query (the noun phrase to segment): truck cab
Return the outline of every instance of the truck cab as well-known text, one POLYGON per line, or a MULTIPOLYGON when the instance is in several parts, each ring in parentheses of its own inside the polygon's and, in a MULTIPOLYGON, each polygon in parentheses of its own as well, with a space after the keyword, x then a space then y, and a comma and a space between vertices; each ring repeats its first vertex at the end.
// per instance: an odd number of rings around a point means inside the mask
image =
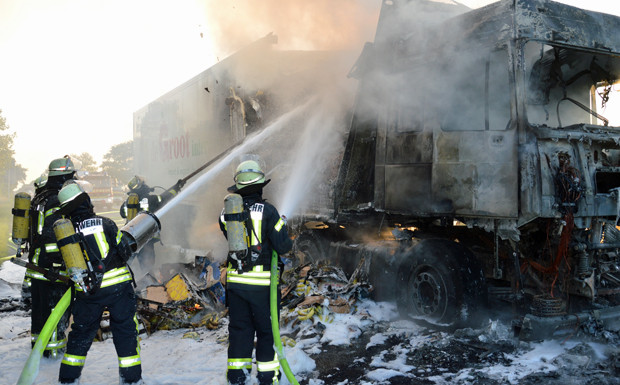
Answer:
POLYGON ((620 134, 618 82, 620 78, 620 18, 545 0, 504 0, 476 10, 433 2, 384 0, 374 43, 368 43, 350 74, 360 80, 351 126, 336 186, 333 218, 312 230, 313 247, 307 236, 300 244, 309 253, 346 238, 353 245, 373 231, 378 241, 397 241, 378 267, 379 277, 396 276, 394 289, 404 314, 437 325, 455 325, 470 316, 475 305, 491 295, 518 305, 521 315, 530 314, 524 333, 533 333, 531 324, 601 307, 613 309, 610 319, 617 316, 620 287, 618 218, 620 203, 620 134))

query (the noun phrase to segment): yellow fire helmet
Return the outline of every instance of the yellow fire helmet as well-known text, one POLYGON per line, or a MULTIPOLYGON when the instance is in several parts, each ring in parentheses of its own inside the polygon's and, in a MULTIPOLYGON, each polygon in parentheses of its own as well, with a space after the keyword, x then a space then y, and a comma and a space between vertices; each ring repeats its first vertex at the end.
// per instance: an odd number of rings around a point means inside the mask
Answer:
POLYGON ((136 175, 129 181, 127 185, 130 190, 136 190, 140 188, 144 183, 144 179, 141 177, 136 175))
POLYGON ((247 186, 255 184, 260 184, 265 182, 265 175, 260 166, 259 163, 253 160, 247 160, 240 163, 236 170, 235 174, 234 179, 237 189, 240 189, 247 186))

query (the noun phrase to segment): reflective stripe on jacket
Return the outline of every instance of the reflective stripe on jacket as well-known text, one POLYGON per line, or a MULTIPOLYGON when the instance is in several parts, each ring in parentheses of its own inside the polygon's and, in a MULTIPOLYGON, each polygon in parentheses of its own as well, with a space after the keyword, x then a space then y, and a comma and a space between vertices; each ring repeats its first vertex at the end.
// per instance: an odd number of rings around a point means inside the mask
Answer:
MULTIPOLYGON (((87 252, 91 259, 99 259, 107 266, 102 278, 101 288, 133 280, 132 275, 127 265, 115 267, 109 265, 112 261, 107 260, 112 247, 109 242, 114 242, 113 246, 119 245, 122 237, 122 233, 114 224, 112 227, 113 222, 107 218, 95 216, 78 222, 76 230, 84 236, 84 247, 86 247, 87 252), (106 228, 108 232, 108 236, 106 236, 106 228), (111 235, 115 230, 114 237, 111 235)), ((76 284, 76 290, 81 291, 82 289, 76 284)))

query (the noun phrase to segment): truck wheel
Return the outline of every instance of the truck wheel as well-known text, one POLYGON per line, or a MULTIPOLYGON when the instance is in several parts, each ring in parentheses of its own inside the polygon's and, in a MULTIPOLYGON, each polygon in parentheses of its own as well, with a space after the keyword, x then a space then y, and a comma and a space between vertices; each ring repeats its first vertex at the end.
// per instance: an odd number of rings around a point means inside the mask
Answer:
POLYGON ((399 282, 401 283, 398 298, 399 311, 404 315, 426 325, 444 329, 451 329, 464 325, 469 319, 470 312, 468 308, 483 291, 477 287, 481 285, 482 271, 476 265, 473 256, 467 249, 451 241, 436 239, 425 240, 408 250, 406 259, 399 270, 399 282))
POLYGON ((303 232, 294 240, 293 250, 295 258, 293 262, 294 266, 299 266, 310 263, 314 263, 327 258, 326 251, 325 242, 320 239, 321 238, 312 232, 303 232))

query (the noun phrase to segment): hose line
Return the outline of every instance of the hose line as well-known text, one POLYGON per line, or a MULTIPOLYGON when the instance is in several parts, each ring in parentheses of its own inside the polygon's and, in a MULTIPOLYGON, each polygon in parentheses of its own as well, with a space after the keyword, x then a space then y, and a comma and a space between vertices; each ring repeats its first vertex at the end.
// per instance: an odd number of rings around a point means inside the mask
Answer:
POLYGON ((32 385, 38 374, 40 362, 44 350, 48 343, 50 338, 60 319, 70 305, 72 296, 71 292, 71 288, 69 288, 60 300, 48 318, 40 333, 18 380, 17 385, 32 385))
POLYGON ((291 370, 284 354, 279 328, 279 304, 277 292, 279 279, 278 268, 278 253, 274 250, 272 254, 270 277, 270 308, 272 332, 277 355, 282 369, 290 383, 294 385, 299 385, 291 370))

